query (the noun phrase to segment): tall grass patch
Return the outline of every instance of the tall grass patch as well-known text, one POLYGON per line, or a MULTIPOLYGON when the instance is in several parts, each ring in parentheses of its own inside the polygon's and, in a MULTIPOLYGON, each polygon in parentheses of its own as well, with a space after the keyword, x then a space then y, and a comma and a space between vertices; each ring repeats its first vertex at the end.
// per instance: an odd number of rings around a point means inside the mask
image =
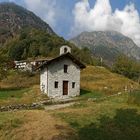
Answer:
POLYGON ((128 98, 128 103, 131 104, 135 104, 140 106, 140 90, 135 90, 137 91, 130 92, 128 98))
POLYGON ((39 74, 33 74, 29 72, 15 71, 10 71, 8 77, 0 82, 0 88, 29 88, 35 85, 39 85, 39 74))
POLYGON ((0 89, 0 101, 2 99, 6 100, 4 99, 17 98, 22 98, 24 96, 25 92, 28 92, 30 90, 28 89, 13 89, 9 88, 11 89, 0 89))
POLYGON ((0 133, 2 129, 3 131, 7 129, 9 130, 15 128, 19 127, 24 123, 23 116, 18 117, 20 116, 16 114, 19 114, 17 113, 3 112, 4 113, 0 113, 0 133))
POLYGON ((129 89, 127 90, 131 90, 131 85, 133 85, 133 89, 137 89, 139 88, 139 84, 125 77, 111 72, 103 67, 101 67, 87 66, 81 73, 81 88, 84 89, 91 91, 100 91, 106 93, 108 95, 116 94, 116 93, 120 92, 124 92, 126 86, 129 89))

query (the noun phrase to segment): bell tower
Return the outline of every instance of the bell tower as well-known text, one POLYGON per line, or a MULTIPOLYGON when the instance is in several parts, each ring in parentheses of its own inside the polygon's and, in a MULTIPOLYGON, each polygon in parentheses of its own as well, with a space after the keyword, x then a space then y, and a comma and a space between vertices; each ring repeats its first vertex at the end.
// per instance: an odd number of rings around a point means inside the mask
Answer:
POLYGON ((66 54, 67 53, 71 53, 71 48, 68 46, 65 45, 61 47, 60 50, 60 55, 66 54))

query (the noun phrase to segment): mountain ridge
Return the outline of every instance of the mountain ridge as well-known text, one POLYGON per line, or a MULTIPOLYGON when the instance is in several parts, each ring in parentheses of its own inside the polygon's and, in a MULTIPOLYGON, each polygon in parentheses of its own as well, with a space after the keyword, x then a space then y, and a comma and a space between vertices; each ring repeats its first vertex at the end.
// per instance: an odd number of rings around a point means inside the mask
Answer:
POLYGON ((128 37, 127 37, 120 33, 115 31, 95 31, 91 32, 83 32, 77 36, 71 39, 70 38, 70 42, 75 44, 77 46, 81 48, 86 47, 87 47, 92 51, 93 55, 100 57, 104 56, 102 57, 106 60, 104 61, 114 61, 117 56, 123 54, 127 56, 135 59, 139 61, 140 59, 140 49, 133 41, 133 40, 128 37), (108 58, 110 54, 111 56, 112 57, 108 58))

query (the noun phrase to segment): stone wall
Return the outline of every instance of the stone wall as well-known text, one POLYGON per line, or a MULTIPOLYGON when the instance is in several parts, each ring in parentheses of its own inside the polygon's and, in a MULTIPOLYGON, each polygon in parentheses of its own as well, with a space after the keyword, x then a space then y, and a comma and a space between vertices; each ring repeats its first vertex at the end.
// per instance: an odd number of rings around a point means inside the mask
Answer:
POLYGON ((59 97, 61 98, 65 98, 69 97, 78 96, 80 92, 80 68, 74 63, 73 63, 71 59, 67 58, 63 59, 62 61, 62 59, 49 65, 48 68, 48 87, 47 92, 49 97, 55 98, 59 97), (63 96, 63 81, 68 81, 68 95, 63 96), (68 65, 68 72, 66 73, 64 73, 64 65, 68 65), (58 88, 55 88, 54 85, 55 81, 58 81, 58 88), (72 82, 75 82, 75 88, 72 88, 72 82))
POLYGON ((47 94, 47 87, 48 89, 47 85, 48 87, 47 80, 47 68, 43 68, 45 69, 41 70, 40 75, 40 88, 41 92, 47 94))
POLYGON ((8 111, 19 110, 33 109, 37 109, 41 108, 42 104, 36 103, 32 103, 34 104, 19 104, 15 105, 1 106, 0 108, 0 112, 8 111))
POLYGON ((50 100, 41 101, 36 103, 28 104, 22 104, 10 105, 0 106, 0 112, 11 111, 25 110, 40 109, 44 109, 44 106, 55 105, 59 104, 63 104, 67 103, 74 102, 81 100, 82 99, 78 99, 70 98, 65 100, 60 100, 52 99, 54 100, 48 99, 50 100))

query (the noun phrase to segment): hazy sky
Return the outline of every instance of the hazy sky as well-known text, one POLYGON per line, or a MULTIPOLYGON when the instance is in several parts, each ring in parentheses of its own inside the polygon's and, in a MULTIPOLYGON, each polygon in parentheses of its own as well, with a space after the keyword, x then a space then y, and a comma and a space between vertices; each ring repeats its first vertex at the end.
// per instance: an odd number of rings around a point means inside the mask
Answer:
POLYGON ((57 34, 64 37, 65 38, 70 38, 82 32, 83 31, 98 31, 103 30, 101 31, 110 30, 115 30, 122 33, 123 34, 132 38, 137 45, 140 46, 140 0, 0 0, 0 2, 14 2, 32 11, 39 16, 50 25, 57 34))

